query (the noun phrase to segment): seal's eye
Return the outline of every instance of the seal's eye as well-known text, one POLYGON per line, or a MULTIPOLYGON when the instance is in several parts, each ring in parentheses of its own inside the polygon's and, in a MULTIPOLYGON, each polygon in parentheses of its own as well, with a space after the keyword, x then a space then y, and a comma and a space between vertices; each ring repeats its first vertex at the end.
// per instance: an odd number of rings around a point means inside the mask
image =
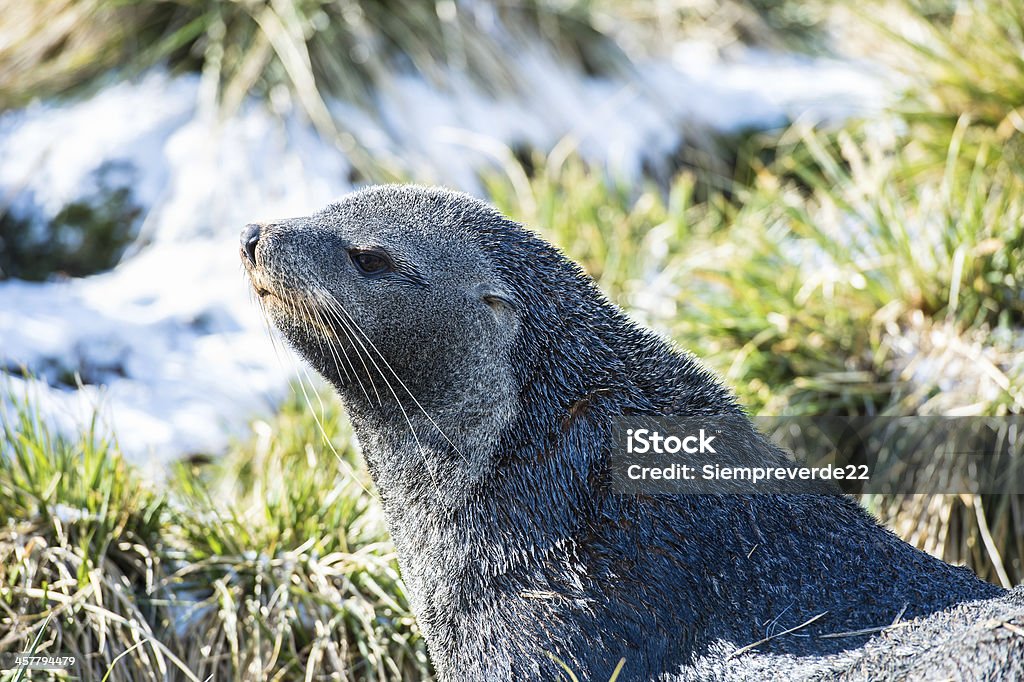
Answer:
POLYGON ((350 254, 352 261, 360 272, 365 275, 380 275, 390 271, 393 269, 390 262, 385 255, 377 251, 359 250, 352 250, 350 254))

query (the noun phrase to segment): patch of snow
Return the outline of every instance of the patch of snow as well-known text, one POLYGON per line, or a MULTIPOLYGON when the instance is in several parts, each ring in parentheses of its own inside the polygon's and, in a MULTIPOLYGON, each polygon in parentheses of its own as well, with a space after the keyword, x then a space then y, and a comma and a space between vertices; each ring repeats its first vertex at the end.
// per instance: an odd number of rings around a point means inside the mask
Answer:
POLYGON ((74 432, 89 421, 93 409, 98 409, 104 436, 113 433, 131 459, 158 474, 163 464, 180 454, 222 452, 232 438, 244 435, 248 417, 268 413, 285 394, 292 373, 277 356, 239 270, 237 247, 232 237, 155 244, 108 273, 73 281, 47 283, 7 282, 0 286, 0 331, 5 365, 12 370, 23 364, 37 377, 28 388, 23 380, 11 377, 13 396, 27 394, 60 432, 74 432), (79 373, 85 385, 76 389, 74 373, 79 373))
POLYGON ((672 66, 689 77, 691 91, 702 96, 686 100, 691 115, 725 132, 783 124, 798 119, 810 123, 836 123, 851 117, 878 113, 887 101, 885 83, 878 72, 840 60, 773 53, 752 49, 741 52, 737 59, 729 61, 713 60, 703 56, 696 57, 685 43, 674 50, 672 66))
POLYGON ((70 104, 39 103, 0 116, 0 185, 12 215, 19 218, 52 218, 67 204, 94 191, 94 173, 106 162, 118 162, 126 167, 146 170, 134 182, 132 189, 137 201, 144 207, 157 205, 169 178, 169 170, 162 151, 167 138, 194 115, 198 77, 190 76, 172 79, 160 73, 152 73, 137 82, 122 82, 103 89, 91 98, 70 104))

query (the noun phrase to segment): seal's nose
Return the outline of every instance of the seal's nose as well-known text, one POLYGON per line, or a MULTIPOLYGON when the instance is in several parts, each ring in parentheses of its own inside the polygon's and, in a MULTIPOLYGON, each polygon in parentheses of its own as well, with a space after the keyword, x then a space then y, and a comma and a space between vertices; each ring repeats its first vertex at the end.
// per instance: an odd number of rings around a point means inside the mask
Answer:
POLYGON ((248 224, 242 231, 240 237, 241 244, 250 263, 256 267, 256 247, 260 238, 260 226, 257 224, 248 224))

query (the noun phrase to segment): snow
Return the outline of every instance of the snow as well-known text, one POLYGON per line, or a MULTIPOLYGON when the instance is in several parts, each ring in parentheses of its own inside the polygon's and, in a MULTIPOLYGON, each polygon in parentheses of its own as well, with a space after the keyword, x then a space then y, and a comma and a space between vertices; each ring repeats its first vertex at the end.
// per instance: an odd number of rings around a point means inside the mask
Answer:
MULTIPOLYGON (((96 172, 106 162, 128 170, 134 198, 145 214, 137 247, 112 271, 84 278, 43 283, 0 282, 0 366, 12 371, 5 380, 15 395, 29 390, 42 416, 62 432, 87 422, 94 408, 130 458, 157 475, 170 459, 190 453, 217 453, 247 431, 249 420, 270 413, 287 391, 295 366, 276 354, 239 268, 237 234, 246 222, 311 213, 351 189, 352 166, 336 146, 324 140, 298 111, 273 112, 263 102, 249 101, 233 116, 220 121, 203 103, 203 84, 198 76, 171 77, 156 70, 135 81, 116 83, 81 101, 40 103, 0 116, 0 192, 14 216, 42 225, 68 203, 93 192, 96 172), (15 376, 22 366, 37 379, 27 381, 15 376)), ((525 45, 515 65, 520 94, 487 95, 459 73, 450 73, 442 89, 410 75, 396 75, 376 91, 374 114, 343 101, 327 103, 335 117, 378 158, 387 158, 411 178, 480 192, 478 171, 510 162, 512 147, 572 150, 620 177, 637 177, 646 162, 659 163, 679 149, 686 131, 708 129, 728 133, 750 128, 775 127, 798 118, 829 122, 882 105, 885 82, 864 68, 846 63, 749 51, 728 62, 698 45, 680 45, 668 61, 639 63, 628 79, 589 78, 562 64, 538 45, 525 45)))
MULTIPOLYGON (((239 268, 234 240, 226 237, 165 244, 149 248, 112 271, 84 279, 53 283, 6 282, 0 288, 0 333, 6 365, 24 364, 36 378, 30 393, 44 412, 74 416, 56 423, 63 432, 87 421, 92 409, 99 406, 105 433, 112 430, 121 446, 138 464, 158 466, 177 455, 222 451, 231 437, 242 436, 247 417, 268 412, 284 394, 290 374, 276 355, 259 314, 251 302, 239 268), (76 390, 69 372, 78 372, 85 386, 76 390)), ((14 395, 24 394, 24 386, 13 386, 14 395)))
POLYGON ((21 110, 7 113, 0 117, 0 187, 14 195, 10 211, 17 217, 51 217, 76 198, 88 195, 93 186, 91 176, 105 161, 126 160, 135 168, 147 170, 132 187, 142 206, 153 206, 158 200, 168 176, 161 149, 170 133, 189 119, 194 111, 196 78, 172 79, 153 74, 138 83, 120 83, 107 88, 91 98, 69 106, 38 103, 21 110))

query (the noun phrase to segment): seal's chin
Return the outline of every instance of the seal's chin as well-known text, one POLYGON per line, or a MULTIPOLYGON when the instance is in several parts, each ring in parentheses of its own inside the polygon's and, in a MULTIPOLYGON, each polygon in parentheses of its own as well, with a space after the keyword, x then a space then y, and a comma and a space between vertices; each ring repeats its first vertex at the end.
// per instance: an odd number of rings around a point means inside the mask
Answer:
POLYGON ((248 273, 253 292, 254 292, 262 303, 274 298, 279 298, 274 291, 266 286, 255 273, 251 272, 248 273))

